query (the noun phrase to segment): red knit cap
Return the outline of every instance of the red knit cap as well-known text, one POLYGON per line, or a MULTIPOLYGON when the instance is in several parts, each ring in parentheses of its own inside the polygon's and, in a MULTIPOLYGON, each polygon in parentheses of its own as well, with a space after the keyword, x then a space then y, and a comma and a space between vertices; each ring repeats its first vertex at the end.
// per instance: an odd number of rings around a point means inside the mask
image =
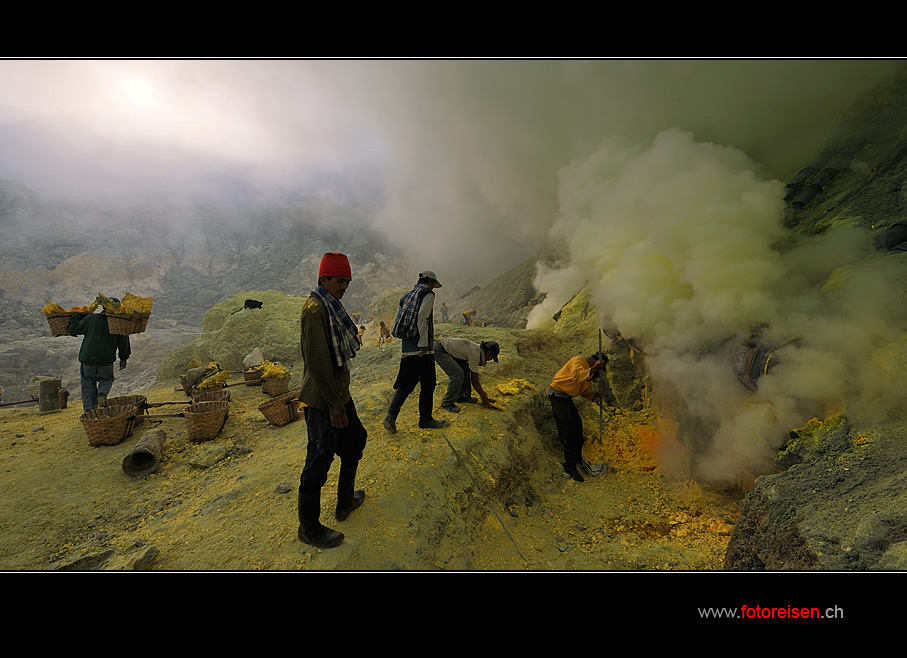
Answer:
POLYGON ((323 276, 329 277, 338 276, 343 276, 351 278, 351 268, 347 256, 338 252, 330 252, 324 254, 321 261, 318 274, 319 278, 323 276))

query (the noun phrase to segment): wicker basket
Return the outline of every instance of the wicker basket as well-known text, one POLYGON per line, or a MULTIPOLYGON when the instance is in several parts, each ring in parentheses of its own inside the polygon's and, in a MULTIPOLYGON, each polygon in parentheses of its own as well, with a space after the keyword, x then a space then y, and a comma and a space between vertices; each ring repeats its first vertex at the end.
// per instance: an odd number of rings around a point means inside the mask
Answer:
POLYGON ((139 312, 132 314, 135 316, 135 320, 134 333, 140 333, 145 331, 151 314, 150 312, 139 312))
POLYGON ((73 335, 68 333, 67 329, 70 319, 78 313, 59 313, 46 316, 53 336, 55 337, 73 335))
POLYGON ((108 330, 110 334, 119 335, 129 335, 136 332, 136 321, 135 314, 120 314, 106 313, 108 324, 108 330))
POLYGON ((185 409, 185 417, 189 440, 198 442, 214 439, 223 427, 227 419, 229 403, 224 400, 193 403, 185 409))
POLYGON ((282 377, 280 378, 263 378, 263 392, 274 397, 282 395, 288 392, 290 377, 282 377))
POLYGON ((147 412, 146 404, 147 400, 146 396, 140 395, 135 395, 131 396, 123 396, 108 398, 101 407, 131 406, 135 407, 135 425, 137 426, 143 423, 147 412))
POLYGON ((268 421, 272 424, 278 426, 283 426, 300 417, 300 409, 299 396, 302 391, 298 390, 283 394, 270 400, 260 404, 258 408, 268 421))
POLYGON ((193 391, 191 395, 193 403, 211 401, 224 401, 229 402, 231 398, 230 390, 225 389, 209 389, 211 390, 193 391))
POLYGON ((115 445, 132 434, 135 420, 135 406, 106 406, 84 412, 80 418, 89 440, 89 444, 93 446, 102 445, 115 445))
POLYGON ((254 368, 252 369, 244 369, 243 372, 244 381, 247 386, 256 386, 262 384, 262 368, 254 368))

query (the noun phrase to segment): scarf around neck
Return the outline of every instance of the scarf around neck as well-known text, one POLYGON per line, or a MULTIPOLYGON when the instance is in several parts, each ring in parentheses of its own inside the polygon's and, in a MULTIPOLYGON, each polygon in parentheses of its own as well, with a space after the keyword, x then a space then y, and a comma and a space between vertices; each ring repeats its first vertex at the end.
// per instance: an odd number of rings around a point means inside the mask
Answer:
POLYGON ((312 290, 313 296, 320 301, 327 311, 329 326, 329 332, 331 337, 330 348, 337 366, 348 370, 350 366, 350 360, 355 357, 355 352, 362 346, 358 334, 358 329, 349 316, 340 302, 333 297, 321 285, 312 290))
POLYGON ((421 303, 427 294, 433 294, 431 287, 425 284, 417 284, 414 288, 405 294, 400 300, 392 331, 392 335, 401 339, 406 338, 410 339, 419 337, 418 314, 421 303))

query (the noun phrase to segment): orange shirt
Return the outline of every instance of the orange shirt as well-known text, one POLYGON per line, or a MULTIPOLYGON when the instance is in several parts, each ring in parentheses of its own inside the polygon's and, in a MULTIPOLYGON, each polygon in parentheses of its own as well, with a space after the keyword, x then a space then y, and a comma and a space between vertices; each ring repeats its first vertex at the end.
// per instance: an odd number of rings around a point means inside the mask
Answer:
POLYGON ((591 369, 586 356, 577 356, 570 359, 555 375, 551 383, 552 388, 571 397, 582 396, 592 401, 596 392, 591 380, 591 369))

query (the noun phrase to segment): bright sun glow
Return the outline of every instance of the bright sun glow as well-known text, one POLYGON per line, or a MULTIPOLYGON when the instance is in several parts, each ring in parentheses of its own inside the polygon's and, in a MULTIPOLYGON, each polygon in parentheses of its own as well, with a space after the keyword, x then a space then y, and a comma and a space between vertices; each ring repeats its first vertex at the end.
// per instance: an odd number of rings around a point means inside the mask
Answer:
POLYGON ((137 109, 144 110, 150 109, 155 103, 156 98, 155 91, 151 83, 147 79, 139 78, 133 78, 123 82, 123 93, 126 101, 133 107, 137 109))

